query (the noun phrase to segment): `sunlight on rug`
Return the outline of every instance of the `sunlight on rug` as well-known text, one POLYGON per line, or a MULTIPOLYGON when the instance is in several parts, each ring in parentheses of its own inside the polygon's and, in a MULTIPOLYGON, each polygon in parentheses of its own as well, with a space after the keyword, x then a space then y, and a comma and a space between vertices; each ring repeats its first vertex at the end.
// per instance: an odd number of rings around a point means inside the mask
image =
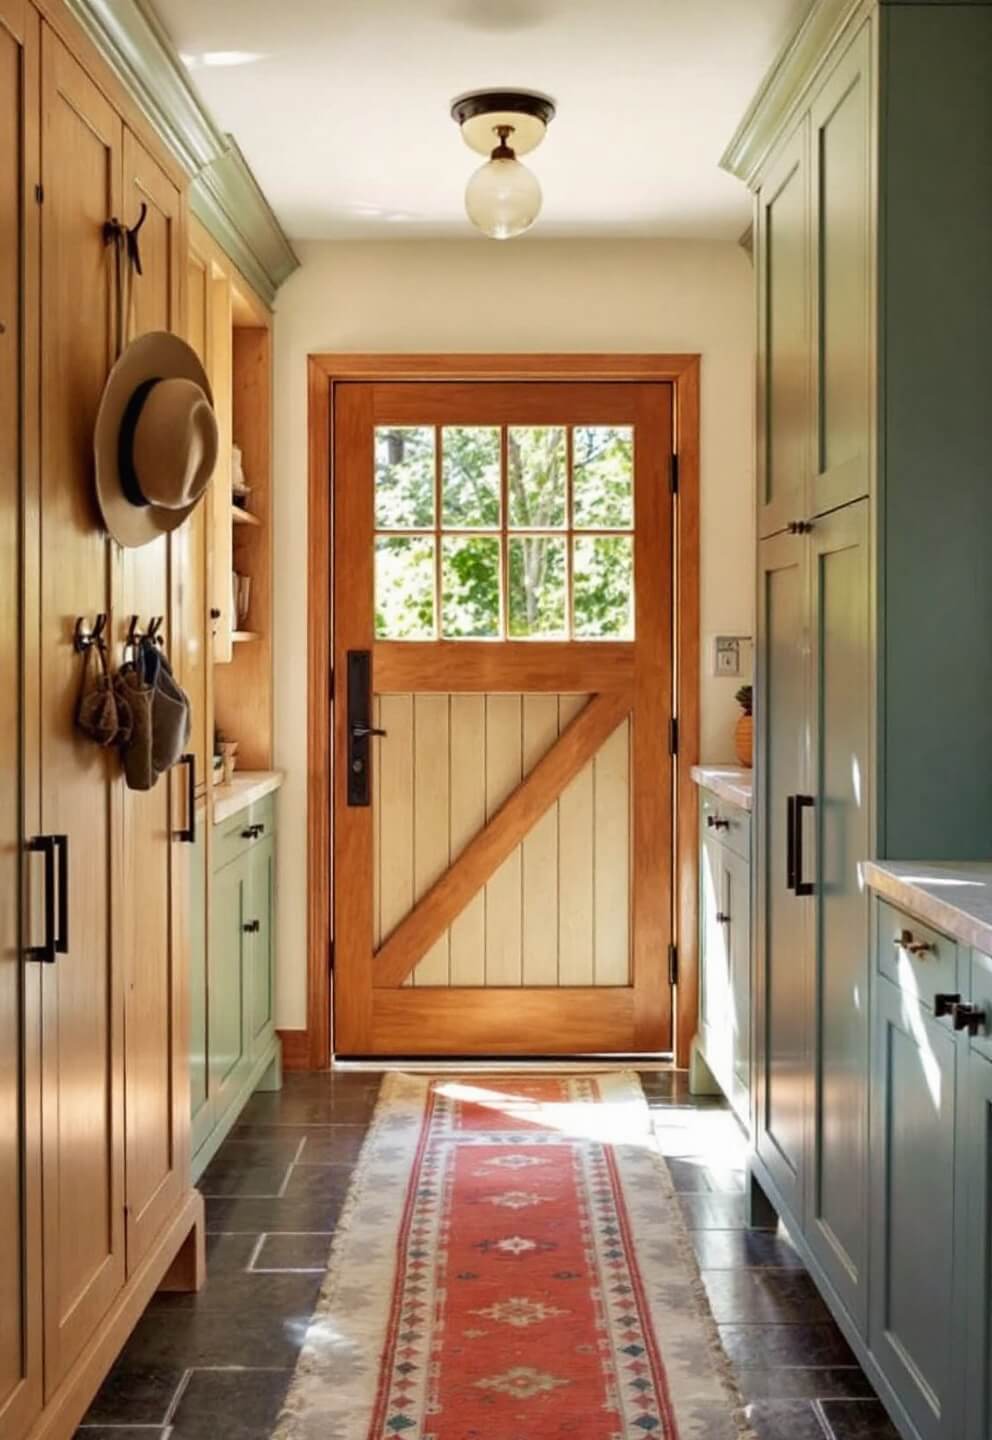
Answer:
POLYGON ((278 1440, 644 1440, 733 1440, 750 1435, 708 1308, 666 1165, 655 1145, 647 1105, 635 1074, 611 1072, 597 1075, 457 1077, 388 1076, 335 1237, 331 1267, 303 1348, 277 1432, 278 1440))

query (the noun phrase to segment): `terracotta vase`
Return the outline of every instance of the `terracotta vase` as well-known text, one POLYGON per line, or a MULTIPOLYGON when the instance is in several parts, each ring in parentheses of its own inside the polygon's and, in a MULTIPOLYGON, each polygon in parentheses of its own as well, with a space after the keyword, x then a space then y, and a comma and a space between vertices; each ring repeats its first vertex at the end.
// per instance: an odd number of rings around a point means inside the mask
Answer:
POLYGON ((736 755, 740 764, 747 768, 751 768, 753 761, 753 716, 743 712, 738 719, 734 734, 736 755))

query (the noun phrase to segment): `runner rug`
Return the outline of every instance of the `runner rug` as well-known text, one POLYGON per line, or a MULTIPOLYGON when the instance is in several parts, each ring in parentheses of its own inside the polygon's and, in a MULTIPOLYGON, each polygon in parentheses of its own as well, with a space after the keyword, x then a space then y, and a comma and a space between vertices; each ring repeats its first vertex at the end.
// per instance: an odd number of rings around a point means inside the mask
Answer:
POLYGON ((734 1440, 748 1432, 704 1296, 666 1166, 653 1140, 648 1110, 636 1075, 612 1073, 540 1078, 498 1075, 464 1078, 391 1075, 386 1081, 335 1239, 331 1265, 276 1432, 282 1440, 651 1440, 734 1440))

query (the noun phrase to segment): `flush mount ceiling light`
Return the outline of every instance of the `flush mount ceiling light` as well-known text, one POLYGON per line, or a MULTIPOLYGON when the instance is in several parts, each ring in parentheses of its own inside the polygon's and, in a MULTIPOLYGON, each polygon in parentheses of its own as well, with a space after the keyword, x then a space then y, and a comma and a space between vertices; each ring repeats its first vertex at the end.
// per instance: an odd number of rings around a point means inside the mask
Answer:
POLYGON ((540 144, 555 113, 555 101, 540 92, 517 90, 470 91, 452 101, 451 116, 459 124, 466 145, 490 159, 471 176, 466 188, 465 203, 468 217, 479 230, 496 239, 510 238, 526 231, 538 217, 542 199, 540 185, 531 171, 519 162, 517 156, 529 153, 540 144))

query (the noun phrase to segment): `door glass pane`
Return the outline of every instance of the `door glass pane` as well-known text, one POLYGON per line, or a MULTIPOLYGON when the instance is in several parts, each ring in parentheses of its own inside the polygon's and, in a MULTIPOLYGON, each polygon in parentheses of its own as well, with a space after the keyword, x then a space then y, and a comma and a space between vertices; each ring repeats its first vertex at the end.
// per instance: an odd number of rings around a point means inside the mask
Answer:
POLYGON ((500 429, 492 426, 445 426, 442 433, 442 524, 446 527, 471 529, 480 528, 498 528, 500 521, 500 429))
POLYGON ((574 580, 573 585, 574 631, 577 638, 631 639, 633 632, 633 562, 632 539, 628 536, 589 536, 575 539, 573 551, 574 580))
POLYGON ((573 524, 577 529, 630 528, 633 524, 633 427, 580 426, 573 429, 573 524))
POLYGON ((548 638, 562 638, 566 633, 566 606, 565 539, 553 536, 522 536, 509 539, 509 634, 515 638, 537 637, 548 638))
POLYGON ((565 430, 560 427, 510 427, 508 434, 508 499, 510 528, 519 529, 551 529, 564 527, 566 516, 566 479, 567 459, 565 430))
POLYGON ((444 537, 442 541, 442 635, 447 638, 487 638, 500 636, 500 540, 494 537, 470 536, 466 537, 444 537))
POLYGON ((435 447, 435 432, 432 426, 408 427, 378 426, 375 432, 375 524, 378 529, 426 528, 434 524, 435 447))
POLYGON ((379 639, 430 639, 434 637, 434 538, 429 536, 379 536, 375 543, 375 632, 379 639))

